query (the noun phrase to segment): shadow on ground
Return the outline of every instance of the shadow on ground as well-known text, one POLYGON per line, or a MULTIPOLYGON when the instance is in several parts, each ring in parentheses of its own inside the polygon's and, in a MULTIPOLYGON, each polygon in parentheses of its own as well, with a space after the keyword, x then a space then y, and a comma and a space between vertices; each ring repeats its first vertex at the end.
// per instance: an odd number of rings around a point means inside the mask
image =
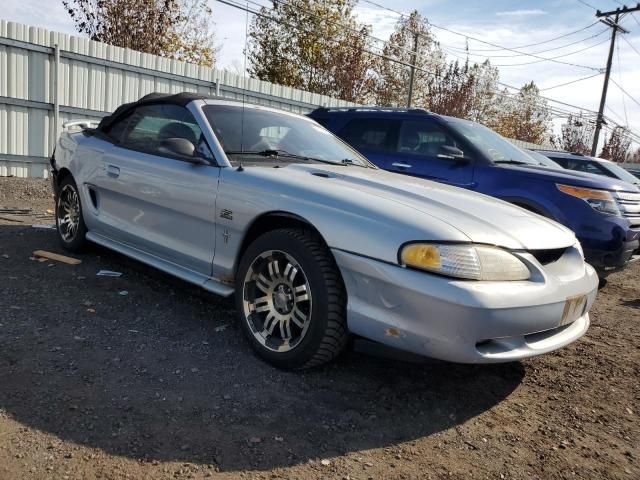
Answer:
POLYGON ((427 436, 459 424, 504 400, 521 383, 524 373, 522 365, 466 366, 434 362, 418 364, 378 358, 351 352, 334 365, 306 373, 289 373, 275 370, 253 356, 234 323, 233 304, 121 256, 96 247, 81 256, 83 263, 75 267, 52 262, 39 262, 28 259, 35 248, 61 252, 53 231, 37 231, 26 227, 0 226, 0 257, 0 312, 4 312, 0 327, 0 407, 17 421, 77 444, 136 459, 217 464, 223 470, 268 469, 300 463, 315 458, 387 446, 427 436), (99 268, 124 272, 121 278, 95 277, 99 268))
POLYGON ((624 300, 620 303, 624 306, 626 306, 634 308, 639 308, 640 310, 640 297, 639 299, 631 300, 624 300))

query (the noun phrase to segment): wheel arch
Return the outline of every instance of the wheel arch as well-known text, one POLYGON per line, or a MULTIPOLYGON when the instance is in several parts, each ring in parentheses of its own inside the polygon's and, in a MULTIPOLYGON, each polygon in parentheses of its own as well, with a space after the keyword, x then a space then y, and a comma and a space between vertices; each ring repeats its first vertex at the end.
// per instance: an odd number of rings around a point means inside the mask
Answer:
POLYGON ((500 199, 508 202, 532 212, 553 220, 556 220, 556 216, 552 213, 546 208, 538 203, 525 198, 515 197, 504 197, 500 199))
POLYGON ((308 220, 300 215, 284 211, 271 211, 263 213, 254 219, 246 230, 241 244, 237 254, 234 271, 237 270, 240 260, 248 247, 256 238, 263 234, 276 229, 298 227, 308 229, 314 232, 322 241, 324 245, 328 247, 326 240, 319 230, 308 220))

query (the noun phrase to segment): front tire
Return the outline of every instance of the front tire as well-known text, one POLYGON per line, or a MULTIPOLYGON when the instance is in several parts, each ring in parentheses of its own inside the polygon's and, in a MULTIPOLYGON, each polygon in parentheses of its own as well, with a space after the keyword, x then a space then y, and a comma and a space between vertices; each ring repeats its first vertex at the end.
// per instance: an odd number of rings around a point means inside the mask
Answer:
POLYGON ((59 190, 56 199, 56 223, 59 241, 66 250, 73 252, 77 252, 83 248, 86 243, 86 237, 87 229, 83 218, 83 214, 79 191, 74 179, 69 175, 61 179, 59 190))
POLYGON ((279 368, 291 370, 310 368, 329 362, 338 356, 347 347, 348 333, 346 325, 346 293, 339 271, 331 254, 320 238, 308 230, 291 228, 271 231, 260 236, 250 245, 241 259, 236 278, 236 304, 242 330, 253 349, 263 359, 279 368))

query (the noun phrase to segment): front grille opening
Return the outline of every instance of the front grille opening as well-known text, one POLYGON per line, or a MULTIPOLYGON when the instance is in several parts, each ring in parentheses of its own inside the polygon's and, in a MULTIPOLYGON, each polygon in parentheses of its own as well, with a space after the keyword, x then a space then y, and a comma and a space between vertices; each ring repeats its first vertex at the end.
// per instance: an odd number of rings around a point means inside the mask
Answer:
POLYGON ((551 263, 555 262, 560 259, 565 252, 566 252, 567 248, 559 248, 555 249, 532 250, 528 252, 535 257, 542 265, 547 265, 551 263))
POLYGON ((98 209, 98 202, 96 193, 94 189, 90 187, 89 190, 89 192, 90 198, 94 208, 98 209))

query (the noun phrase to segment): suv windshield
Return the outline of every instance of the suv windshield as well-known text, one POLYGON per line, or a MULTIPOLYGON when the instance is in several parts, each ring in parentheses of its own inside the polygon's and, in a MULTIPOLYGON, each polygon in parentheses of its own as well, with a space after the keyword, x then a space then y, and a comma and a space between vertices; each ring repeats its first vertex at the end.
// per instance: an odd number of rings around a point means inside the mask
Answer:
POLYGON ((619 179, 634 184, 640 183, 638 179, 633 175, 623 168, 616 164, 608 161, 600 161, 599 164, 604 168, 609 171, 619 179))
POLYGON ((203 110, 218 140, 232 163, 242 160, 258 163, 265 162, 273 163, 274 159, 287 162, 315 161, 343 165, 372 166, 355 151, 317 123, 308 119, 290 114, 260 109, 251 106, 231 105, 205 105, 203 110))
POLYGON ((463 136, 479 150, 495 163, 517 163, 540 166, 539 162, 492 130, 478 123, 470 121, 453 118, 447 118, 449 125, 457 132, 463 136))

